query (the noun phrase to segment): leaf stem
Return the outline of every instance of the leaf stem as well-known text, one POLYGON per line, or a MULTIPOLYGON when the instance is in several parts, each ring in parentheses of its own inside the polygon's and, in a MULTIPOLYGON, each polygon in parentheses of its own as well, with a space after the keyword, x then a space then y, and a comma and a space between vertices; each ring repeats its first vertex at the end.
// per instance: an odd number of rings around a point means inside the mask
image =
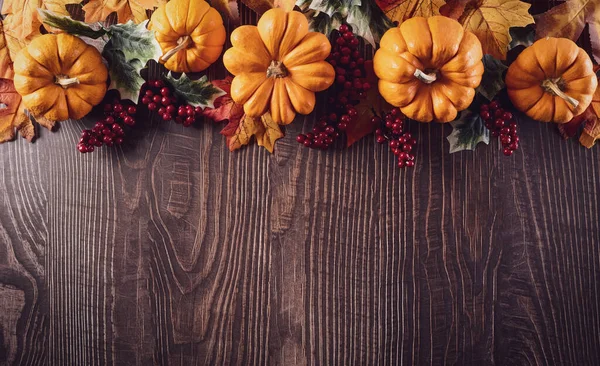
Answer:
POLYGON ((160 57, 159 61, 163 63, 168 61, 171 57, 181 50, 188 47, 192 41, 191 37, 188 35, 181 37, 178 40, 178 45, 170 50, 160 57))
POLYGON ((427 84, 431 84, 437 80, 437 76, 435 72, 433 73, 427 73, 419 69, 415 69, 414 76, 421 81, 427 84))
POLYGON ((561 98, 571 105, 573 108, 577 108, 579 104, 579 101, 571 97, 562 91, 560 87, 559 88, 560 79, 545 79, 541 84, 543 89, 547 92, 553 95, 557 96, 561 98))

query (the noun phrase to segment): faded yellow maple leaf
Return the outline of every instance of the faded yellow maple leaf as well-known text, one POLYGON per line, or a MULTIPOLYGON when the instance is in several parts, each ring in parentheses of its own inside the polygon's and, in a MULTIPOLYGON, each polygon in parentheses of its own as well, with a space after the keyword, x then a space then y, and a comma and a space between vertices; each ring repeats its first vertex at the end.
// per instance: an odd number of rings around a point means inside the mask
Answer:
POLYGON ((498 59, 502 60, 506 59, 506 55, 511 38, 509 31, 509 27, 523 27, 534 22, 533 18, 528 11, 531 5, 518 0, 473 0, 464 5, 464 11, 458 19, 466 30, 468 30, 475 34, 481 42, 484 54, 489 54, 498 59))
MULTIPOLYGON (((136 23, 140 23, 147 19, 146 7, 153 8, 151 0, 91 0, 82 8, 85 12, 85 22, 90 23, 104 21, 111 13, 116 12, 119 23, 124 23, 131 19, 136 23)), ((163 2, 159 0, 155 2, 156 6, 163 2)))
POLYGON ((41 24, 37 10, 39 8, 51 10, 56 13, 62 15, 69 15, 65 5, 71 3, 77 3, 80 1, 72 0, 5 0, 2 6, 1 14, 12 17, 13 30, 14 36, 20 39, 25 39, 29 38, 31 34, 39 33, 39 28, 41 24))
POLYGON ((8 14, 4 20, 0 20, 0 77, 3 78, 12 79, 13 77, 12 61, 19 51, 29 43, 34 38, 40 35, 39 28, 37 28, 25 38, 19 36, 21 23, 19 23, 20 19, 12 14, 8 14))
POLYGON ((12 80, 4 79, 0 79, 0 143, 12 140, 15 135, 15 130, 19 131, 20 134, 30 142, 36 134, 32 123, 28 116, 24 112, 24 107, 20 95, 16 92, 12 80))
POLYGON ((536 34, 539 38, 548 37, 564 37, 576 41, 582 33, 587 22, 589 26, 589 31, 593 54, 597 62, 600 62, 600 0, 569 0, 566 2, 552 8, 548 11, 536 17, 536 34))
POLYGON ((445 0, 400 0, 394 1, 380 0, 376 0, 377 5, 381 8, 389 19, 393 21, 396 21, 400 24, 407 19, 418 16, 427 17, 438 15, 440 7, 445 4, 445 0))
POLYGON ((273 120, 270 113, 266 112, 261 118, 250 117, 245 115, 239 122, 239 123, 232 134, 227 133, 227 144, 230 151, 236 150, 249 143, 254 135, 258 145, 263 147, 272 153, 274 148, 275 141, 284 136, 277 124, 273 120))

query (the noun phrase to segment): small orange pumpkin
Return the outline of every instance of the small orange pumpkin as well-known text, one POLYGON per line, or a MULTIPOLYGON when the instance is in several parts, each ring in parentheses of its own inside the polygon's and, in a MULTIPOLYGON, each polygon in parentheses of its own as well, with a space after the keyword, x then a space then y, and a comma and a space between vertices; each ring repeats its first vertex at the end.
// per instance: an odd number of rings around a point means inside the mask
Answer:
POLYGON ((99 104, 106 92, 108 72, 97 49, 87 44, 77 37, 63 33, 61 34, 47 34, 36 38, 25 48, 21 50, 14 60, 14 82, 15 88, 20 95, 25 106, 35 116, 42 116, 53 121, 62 121, 70 118, 80 119, 90 112, 93 106, 99 104))
POLYGON ((198 72, 206 69, 220 57, 226 37, 226 33, 221 15, 204 0, 172 0, 158 8, 152 15, 149 28, 155 31, 156 38, 164 54, 159 60, 167 69, 177 72, 198 72))
POLYGON ((475 95, 475 89, 479 86, 484 70, 483 64, 481 60, 483 56, 481 44, 474 34, 466 30, 455 20, 441 16, 434 16, 429 18, 417 17, 410 18, 398 27, 388 30, 383 36, 380 42, 380 47, 374 55, 373 64, 375 73, 379 78, 378 86, 381 94, 387 102, 399 108, 409 118, 422 122, 430 122, 434 120, 441 122, 449 122, 455 119, 458 112, 467 108, 471 103, 475 95))
POLYGON ((269 110, 274 121, 280 124, 288 124, 292 122, 296 113, 307 114, 313 110, 315 103, 315 92, 321 91, 329 87, 334 81, 335 71, 329 63, 324 61, 331 51, 331 45, 326 36, 317 32, 308 32, 308 22, 303 14, 295 11, 287 12, 279 8, 273 8, 264 13, 256 26, 247 25, 236 28, 231 35, 232 48, 228 49, 223 56, 223 62, 228 71, 235 75, 231 87, 231 97, 236 103, 243 104, 245 113, 249 116, 259 117, 269 110))
POLYGON ((587 53, 572 41, 564 38, 545 38, 537 41, 532 45, 524 50, 510 66, 505 79, 508 95, 515 107, 536 121, 563 123, 569 122, 573 117, 583 113, 591 102, 598 83, 591 60, 587 53))

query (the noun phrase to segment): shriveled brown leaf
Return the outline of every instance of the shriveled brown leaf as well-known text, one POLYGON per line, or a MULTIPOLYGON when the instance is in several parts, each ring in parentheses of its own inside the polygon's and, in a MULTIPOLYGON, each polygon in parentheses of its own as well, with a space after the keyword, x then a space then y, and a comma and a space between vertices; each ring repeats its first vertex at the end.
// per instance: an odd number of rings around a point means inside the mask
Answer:
POLYGON ((263 147, 272 153, 274 148, 275 141, 284 136, 277 124, 273 120, 268 112, 259 118, 254 118, 245 115, 235 127, 235 122, 231 122, 220 132, 227 137, 227 145, 231 152, 249 144, 254 135, 258 145, 263 147))
POLYGON ((408 19, 417 16, 428 17, 436 15, 439 15, 439 10, 441 6, 445 4, 445 0, 398 0, 394 1, 380 0, 376 0, 377 5, 382 9, 390 20, 399 22, 399 24, 408 19))
POLYGON ((551 37, 564 37, 576 41, 581 35, 587 22, 589 26, 589 32, 593 55, 598 63, 600 60, 600 0, 569 0, 564 3, 556 6, 544 13, 536 17, 536 34, 538 38, 551 37))
POLYGON ((215 0, 211 2, 212 6, 217 9, 222 16, 234 23, 239 23, 239 13, 238 4, 236 0, 215 0))
POLYGON ((33 140, 35 133, 35 131, 30 119, 24 112, 24 107, 20 95, 16 92, 12 80, 4 79, 0 79, 0 103, 2 104, 2 108, 0 108, 0 143, 12 140, 15 136, 15 130, 19 131, 20 134, 29 141, 33 140))
POLYGON ((580 137, 579 141, 582 145, 588 149, 594 146, 596 141, 600 138, 600 119, 594 115, 593 118, 587 121, 586 125, 580 137))
POLYGON ((132 20, 136 23, 140 23, 147 19, 146 8, 152 9, 155 5, 157 7, 162 2, 156 1, 154 6, 150 1, 130 0, 91 0, 82 8, 85 12, 85 22, 90 23, 104 21, 112 12, 116 12, 119 23, 125 23, 130 20, 132 20))
POLYGON ((533 18, 528 11, 531 5, 519 0, 458 0, 454 1, 450 1, 441 9, 441 13, 458 19, 465 29, 470 31, 476 35, 481 42, 484 54, 489 54, 498 59, 505 60, 511 38, 509 31, 510 27, 523 27, 534 22, 533 18))
MULTIPOLYGON (((598 86, 596 90, 592 100, 591 105, 597 117, 600 118, 600 86, 598 86)), ((594 65, 594 71, 598 73, 600 72, 600 65, 596 65, 595 67, 594 65)), ((600 77, 599 79, 599 84, 600 82, 600 77)))
POLYGON ((241 0, 242 3, 254 11, 260 16, 261 15, 268 10, 274 7, 274 0, 241 0))
POLYGON ((573 137, 577 134, 583 124, 584 127, 591 119, 596 118, 591 108, 587 108, 583 113, 575 117, 570 121, 566 123, 558 125, 558 129, 561 135, 564 139, 568 139, 573 137))

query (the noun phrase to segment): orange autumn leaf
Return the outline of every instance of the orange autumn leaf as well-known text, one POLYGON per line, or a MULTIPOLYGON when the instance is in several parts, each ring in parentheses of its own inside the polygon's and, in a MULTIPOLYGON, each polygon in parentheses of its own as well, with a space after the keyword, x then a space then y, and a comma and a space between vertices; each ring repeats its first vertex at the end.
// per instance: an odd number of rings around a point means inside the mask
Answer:
POLYGON ((35 132, 33 125, 28 117, 24 112, 24 107, 21 100, 21 96, 16 92, 12 80, 4 79, 0 79, 0 143, 14 139, 16 129, 20 134, 29 141, 33 139, 35 132))
POLYGON ((245 115, 240 121, 231 121, 224 129, 221 133, 227 136, 227 145, 231 152, 249 144, 253 136, 255 137, 258 145, 263 147, 272 153, 274 149, 274 145, 276 141, 283 136, 278 124, 274 122, 270 114, 268 112, 259 118, 250 117, 245 115))
POLYGON ((24 38, 20 36, 21 30, 20 18, 10 14, 5 17, 5 19, 0 21, 0 78, 13 79, 13 74, 12 61, 19 51, 23 48, 34 38, 41 35, 38 28, 24 38))
POLYGON ((445 4, 445 0, 398 0, 394 1, 382 0, 376 0, 377 5, 382 9, 387 17, 392 21, 396 21, 400 24, 407 19, 418 16, 427 17, 438 15, 440 7, 445 4))
POLYGON ((152 9, 167 1, 161 0, 91 0, 82 8, 85 12, 85 22, 90 23, 104 21, 111 13, 116 12, 119 23, 125 23, 130 20, 132 20, 136 23, 140 23, 147 19, 146 9, 152 9))
POLYGON ((440 9, 441 14, 455 18, 462 24, 465 29, 470 31, 476 35, 481 42, 484 54, 489 54, 498 59, 502 60, 506 59, 506 55, 511 38, 509 31, 510 27, 523 27, 534 22, 533 18, 528 11, 531 5, 519 0, 449 0, 446 5, 440 9))
POLYGON ((575 41, 581 36, 587 22, 589 26, 589 32, 593 55, 597 62, 600 62, 600 0, 569 0, 564 3, 556 6, 552 8, 548 11, 536 17, 536 34, 538 38, 551 37, 561 37, 568 38, 575 41))
POLYGON ((57 14, 68 16, 69 14, 66 8, 66 4, 76 3, 81 2, 76 0, 14 0, 5 0, 2 7, 1 13, 6 16, 6 20, 10 19, 13 35, 20 40, 30 39, 32 34, 39 33, 39 29, 42 24, 37 11, 38 8, 50 10, 57 14))

